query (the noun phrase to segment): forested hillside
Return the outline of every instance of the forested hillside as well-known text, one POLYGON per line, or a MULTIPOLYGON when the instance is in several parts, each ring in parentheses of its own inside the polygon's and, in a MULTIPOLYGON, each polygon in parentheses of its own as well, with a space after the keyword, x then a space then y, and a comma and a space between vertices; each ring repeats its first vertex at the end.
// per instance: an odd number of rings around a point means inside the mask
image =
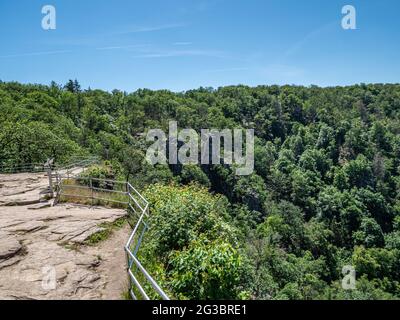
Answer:
POLYGON ((129 180, 143 190, 151 205, 154 236, 144 251, 150 270, 173 297, 185 299, 199 298, 268 299, 399 299, 400 293, 400 85, 362 85, 329 88, 285 86, 202 88, 181 93, 162 91, 139 90, 130 94, 120 91, 82 90, 77 81, 70 81, 64 86, 24 85, 16 83, 0 83, 0 164, 43 162, 50 158, 61 164, 76 155, 99 155, 112 167, 113 175, 129 180), (169 120, 176 120, 180 128, 250 128, 255 130, 255 172, 249 176, 237 176, 228 165, 199 166, 152 166, 146 162, 145 155, 148 144, 145 139, 146 130, 157 128, 167 130, 169 120), (357 290, 345 290, 341 288, 342 268, 346 265, 354 266, 357 273, 357 290))

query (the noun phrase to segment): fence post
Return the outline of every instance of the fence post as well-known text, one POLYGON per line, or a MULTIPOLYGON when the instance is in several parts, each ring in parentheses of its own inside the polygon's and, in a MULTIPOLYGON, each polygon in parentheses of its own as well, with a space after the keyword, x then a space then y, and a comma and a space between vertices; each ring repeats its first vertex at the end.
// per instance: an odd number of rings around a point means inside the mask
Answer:
POLYGON ((93 192, 93 188, 92 177, 90 177, 90 182, 91 198, 91 206, 93 207, 94 196, 93 192))
POLYGON ((49 191, 51 195, 52 199, 54 196, 53 183, 52 174, 52 170, 51 166, 53 162, 53 158, 52 160, 48 160, 45 165, 47 172, 49 183, 49 191))
POLYGON ((130 195, 130 192, 128 182, 125 183, 125 184, 127 196, 128 196, 128 210, 129 212, 129 208, 131 200, 131 199, 129 195, 130 195))

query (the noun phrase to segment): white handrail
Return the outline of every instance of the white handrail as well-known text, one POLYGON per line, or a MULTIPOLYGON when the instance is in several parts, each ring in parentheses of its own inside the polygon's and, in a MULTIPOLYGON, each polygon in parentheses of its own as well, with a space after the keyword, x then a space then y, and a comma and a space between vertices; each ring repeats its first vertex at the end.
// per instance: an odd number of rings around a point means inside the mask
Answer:
POLYGON ((137 258, 128 250, 127 252, 134 262, 135 264, 146 278, 150 283, 157 293, 165 300, 170 300, 169 298, 160 287, 156 282, 149 274, 146 270, 141 264, 137 258))
MULTIPOLYGON (((130 261, 131 259, 141 273, 144 275, 147 280, 152 286, 155 291, 165 300, 169 300, 169 298, 166 294, 157 283, 150 275, 142 265, 135 255, 131 250, 132 244, 141 224, 142 224, 145 216, 148 216, 147 212, 148 210, 148 202, 142 196, 142 199, 146 202, 146 206, 143 210, 128 190, 129 197, 134 200, 135 204, 141 209, 141 214, 125 246, 125 250, 128 256, 128 272, 131 279, 141 293, 146 300, 147 294, 143 295, 142 288, 136 285, 137 280, 133 275, 131 269, 131 265, 130 261)), ((140 195, 128 182, 127 184, 133 189, 140 195)), ((135 295, 131 293, 132 298, 136 299, 135 295)))

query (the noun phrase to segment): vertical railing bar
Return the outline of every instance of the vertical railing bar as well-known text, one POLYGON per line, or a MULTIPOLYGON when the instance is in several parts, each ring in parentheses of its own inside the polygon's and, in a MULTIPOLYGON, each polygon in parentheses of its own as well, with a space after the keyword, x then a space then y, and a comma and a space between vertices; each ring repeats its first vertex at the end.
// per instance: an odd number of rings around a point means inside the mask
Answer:
POLYGON ((90 177, 90 181, 91 197, 91 206, 93 207, 94 202, 94 198, 93 187, 92 177, 90 177))
POLYGON ((128 270, 129 275, 130 275, 132 280, 135 284, 136 288, 137 287, 141 294, 145 299, 146 300, 150 300, 150 299, 146 293, 143 288, 140 284, 136 278, 133 274, 131 270, 128 270))

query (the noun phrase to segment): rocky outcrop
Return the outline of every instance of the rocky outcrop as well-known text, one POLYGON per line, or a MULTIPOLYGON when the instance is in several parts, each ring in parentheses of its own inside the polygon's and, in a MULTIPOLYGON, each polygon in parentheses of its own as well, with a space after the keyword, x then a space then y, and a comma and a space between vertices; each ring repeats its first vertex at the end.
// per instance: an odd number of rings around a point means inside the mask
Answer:
POLYGON ((124 210, 69 205, 59 205, 52 207, 44 203, 24 206, 3 206, 13 197, 19 197, 19 201, 29 201, 29 192, 21 193, 19 189, 22 185, 37 184, 39 190, 41 177, 32 179, 23 174, 10 176, 0 175, 0 200, 3 204, 0 208, 0 299, 120 299, 127 285, 127 279, 125 266, 126 262, 123 248, 131 229, 127 226, 114 232, 109 239, 100 243, 96 246, 85 246, 85 240, 95 233, 101 231, 103 223, 110 223, 122 217, 126 214, 124 210), (22 182, 18 183, 17 175, 21 178, 22 182), (17 192, 13 192, 12 187, 18 188, 17 192), (3 185, 8 185, 6 193, 3 185))

